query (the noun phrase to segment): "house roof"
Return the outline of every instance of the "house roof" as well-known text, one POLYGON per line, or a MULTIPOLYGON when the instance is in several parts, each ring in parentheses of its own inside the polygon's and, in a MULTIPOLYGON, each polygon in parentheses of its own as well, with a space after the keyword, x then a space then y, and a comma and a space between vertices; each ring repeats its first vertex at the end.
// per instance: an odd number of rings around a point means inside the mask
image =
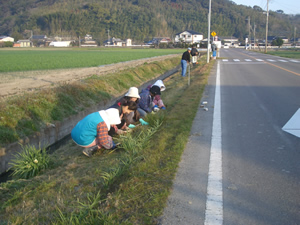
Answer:
POLYGON ((222 40, 225 39, 239 39, 233 36, 226 36, 224 37, 217 37, 222 40))
POLYGON ((45 35, 34 35, 33 34, 32 39, 44 39, 48 37, 45 35))
POLYGON ((277 38, 277 36, 268 36, 267 39, 268 40, 270 41, 271 39, 271 41, 277 38))
POLYGON ((24 42, 30 42, 30 40, 18 40, 17 43, 24 42))
POLYGON ((111 38, 107 40, 104 41, 104 43, 108 43, 108 42, 112 43, 117 42, 124 42, 120 39, 118 38, 113 38, 115 37, 111 38))
POLYGON ((203 34, 192 30, 185 30, 176 34, 177 35, 178 35, 184 32, 187 32, 193 35, 201 35, 203 34))

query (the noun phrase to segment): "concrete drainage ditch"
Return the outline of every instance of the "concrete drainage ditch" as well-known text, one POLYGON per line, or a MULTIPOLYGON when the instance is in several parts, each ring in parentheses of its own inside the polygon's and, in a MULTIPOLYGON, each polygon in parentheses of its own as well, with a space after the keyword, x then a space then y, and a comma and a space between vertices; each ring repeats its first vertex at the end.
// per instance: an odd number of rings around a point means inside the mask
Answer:
MULTIPOLYGON (((116 102, 116 100, 124 94, 123 92, 118 98, 114 98, 107 102, 102 102, 95 106, 89 108, 81 112, 76 115, 72 116, 54 124, 48 124, 46 128, 29 137, 27 137, 17 142, 10 144, 5 147, 0 149, 0 182, 4 182, 8 180, 10 172, 8 171, 9 167, 9 163, 12 159, 14 154, 22 150, 20 143, 27 145, 31 145, 37 147, 49 146, 47 150, 50 154, 71 139, 70 133, 73 128, 82 118, 91 113, 97 111, 101 110, 106 109, 116 102)), ((180 65, 175 68, 151 80, 146 82, 139 87, 140 92, 144 88, 153 83, 159 79, 163 80, 170 76, 179 71, 180 65)))

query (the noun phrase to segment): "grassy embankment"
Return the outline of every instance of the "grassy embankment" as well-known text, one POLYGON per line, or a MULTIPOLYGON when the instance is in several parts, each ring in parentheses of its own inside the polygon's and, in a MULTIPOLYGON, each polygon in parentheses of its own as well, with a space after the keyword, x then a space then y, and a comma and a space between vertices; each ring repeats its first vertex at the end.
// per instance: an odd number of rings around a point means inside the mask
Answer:
MULTIPOLYGON (((39 91, 3 100, 0 103, 0 147, 11 143, 37 132, 47 124, 62 120, 67 117, 85 109, 100 102, 106 102, 126 91, 130 86, 137 86, 142 83, 154 78, 178 65, 180 60, 179 57, 168 60, 146 64, 142 66, 106 76, 93 76, 85 80, 56 88, 39 91)), ((29 58, 32 61, 31 66, 34 64, 39 65, 37 58, 41 57, 46 60, 48 54, 53 54, 57 59, 52 58, 51 64, 56 65, 58 61, 63 61, 66 65, 69 57, 72 62, 72 66, 76 65, 73 60, 86 59, 90 60, 95 58, 94 53, 98 54, 97 61, 103 64, 107 62, 112 63, 118 56, 122 55, 124 59, 142 58, 146 56, 155 55, 166 54, 170 51, 152 51, 151 49, 141 51, 137 50, 124 50, 121 54, 119 50, 112 51, 106 56, 108 61, 101 61, 98 57, 105 55, 105 51, 92 51, 76 50, 76 54, 71 57, 72 51, 68 49, 66 60, 59 59, 60 52, 64 54, 65 50, 51 51, 32 51, 33 58, 30 57, 31 52, 25 51, 18 51, 18 55, 22 52, 26 53, 26 57, 21 58, 25 60, 29 58), (86 57, 80 57, 76 56, 80 51, 87 53, 86 57), (131 53, 132 58, 128 57, 131 53)), ((37 69, 46 69, 41 64, 37 69)), ((88 66, 86 63, 81 66, 88 66)), ((1 65, 6 65, 10 68, 6 63, 1 65)), ((17 51, 10 51, 12 53, 17 51)), ((21 67, 25 70, 27 68, 21 67)))
MULTIPOLYGON (((150 115, 146 119, 151 125, 135 128, 133 133, 125 137, 120 137, 122 144, 120 148, 114 151, 100 151, 91 158, 85 157, 81 152, 81 148, 77 146, 71 141, 66 145, 60 148, 51 155, 51 167, 38 176, 28 180, 14 180, 0 185, 1 208, 0 218, 3 223, 20 224, 155 224, 157 217, 161 215, 182 153, 188 139, 193 119, 198 108, 200 99, 205 86, 210 69, 214 62, 207 64, 204 57, 198 66, 191 71, 191 85, 187 86, 187 79, 184 79, 177 73, 164 81, 167 88, 161 95, 167 107, 167 111, 161 111, 155 115, 150 115)), ((114 79, 108 76, 103 81, 96 77, 90 78, 95 82, 113 84, 117 86, 130 86, 134 79, 142 79, 141 72, 152 69, 156 67, 144 65, 139 69, 132 69, 137 76, 123 74, 121 80, 116 85, 114 79)), ((102 85, 103 90, 111 93, 119 90, 107 90, 106 86, 102 85)), ((89 78, 84 85, 89 85, 89 78)))

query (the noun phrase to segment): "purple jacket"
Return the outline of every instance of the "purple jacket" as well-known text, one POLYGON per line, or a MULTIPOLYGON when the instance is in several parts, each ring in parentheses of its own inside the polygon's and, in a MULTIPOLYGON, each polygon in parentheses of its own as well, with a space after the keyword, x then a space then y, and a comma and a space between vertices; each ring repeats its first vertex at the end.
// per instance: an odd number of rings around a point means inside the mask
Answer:
POLYGON ((142 109, 148 113, 152 111, 152 104, 153 98, 150 94, 150 91, 146 89, 143 89, 141 93, 140 94, 140 98, 138 107, 142 109))

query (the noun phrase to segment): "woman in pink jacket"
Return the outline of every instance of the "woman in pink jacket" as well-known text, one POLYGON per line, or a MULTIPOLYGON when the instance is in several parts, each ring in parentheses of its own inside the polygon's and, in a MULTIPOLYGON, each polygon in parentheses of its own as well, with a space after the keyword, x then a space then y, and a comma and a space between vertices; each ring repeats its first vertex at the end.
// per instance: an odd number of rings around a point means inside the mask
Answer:
MULTIPOLYGON (((153 105, 154 109, 152 110, 157 111, 160 109, 166 109, 166 108, 160 96, 161 95, 156 95, 153 100, 153 105)), ((149 91, 152 86, 157 86, 159 87, 161 92, 165 90, 166 88, 162 80, 157 80, 153 85, 149 85, 147 88, 149 91)))

